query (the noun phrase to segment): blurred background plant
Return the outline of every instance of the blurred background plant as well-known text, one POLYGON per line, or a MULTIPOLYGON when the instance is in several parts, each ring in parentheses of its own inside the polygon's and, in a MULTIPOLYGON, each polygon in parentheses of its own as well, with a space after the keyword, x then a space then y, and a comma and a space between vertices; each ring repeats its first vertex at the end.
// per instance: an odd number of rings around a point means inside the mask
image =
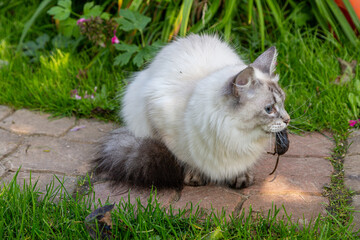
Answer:
POLYGON ((0 104, 7 104, 16 107, 28 107, 52 112, 61 115, 95 116, 115 120, 118 108, 117 93, 127 84, 125 80, 131 73, 140 69, 151 60, 160 47, 179 36, 184 36, 190 33, 217 33, 237 49, 244 59, 254 60, 264 49, 275 44, 279 50, 279 59, 278 70, 282 76, 281 83, 288 94, 287 107, 293 118, 293 127, 308 130, 325 128, 343 129, 348 126, 344 119, 349 120, 359 113, 359 105, 353 103, 351 92, 359 78, 357 69, 353 77, 355 80, 343 85, 331 84, 339 73, 337 56, 347 60, 360 60, 359 40, 360 24, 359 0, 307 0, 303 1, 291 0, 280 1, 270 0, 186 0, 180 1, 158 0, 107 0, 103 1, 69 0, 30 0, 26 1, 14 0, 0 0, 0 59, 10 64, 1 68, 0 75, 4 80, 0 82, 0 89, 8 89, 0 93, 0 104), (65 54, 69 54, 67 69, 52 78, 40 59, 64 59, 65 54), (100 88, 94 97, 80 100, 71 97, 71 92, 75 89, 80 92, 92 92, 95 87, 100 88), (49 75, 47 80, 41 78, 49 75))

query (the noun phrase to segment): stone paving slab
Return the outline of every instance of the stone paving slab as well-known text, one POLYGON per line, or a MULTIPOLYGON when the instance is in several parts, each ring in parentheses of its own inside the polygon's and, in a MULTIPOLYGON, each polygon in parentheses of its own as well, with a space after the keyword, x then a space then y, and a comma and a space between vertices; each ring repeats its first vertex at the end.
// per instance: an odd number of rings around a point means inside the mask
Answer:
POLYGON ((6 155, 10 153, 16 149, 18 147, 22 140, 22 137, 18 135, 10 133, 4 130, 0 129, 0 159, 1 159, 6 155))
POLYGON ((360 195, 355 195, 352 200, 352 207, 354 207, 353 218, 354 216, 353 226, 354 224, 354 230, 356 231, 360 230, 360 195))
POLYGON ((252 210, 252 214, 254 217, 258 213, 262 214, 265 218, 267 216, 270 210, 275 211, 274 206, 280 210, 277 216, 278 219, 287 219, 287 216, 291 216, 290 218, 292 222, 297 222, 299 219, 301 224, 308 224, 311 220, 313 221, 320 215, 325 216, 326 214, 325 205, 328 204, 328 200, 326 198, 317 196, 309 196, 297 194, 289 194, 287 195, 253 195, 249 197, 249 199, 244 202, 243 207, 246 214, 248 214, 250 205, 252 210), (283 208, 284 205, 286 212, 286 214, 283 208))
MULTIPOLYGON (((348 149, 347 155, 350 156, 356 155, 360 155, 360 133, 359 135, 355 135, 348 140, 349 144, 351 144, 349 148, 348 149)), ((355 132, 354 134, 356 134, 355 132)))
MULTIPOLYGON (((322 134, 316 132, 312 133, 306 133, 306 137, 292 134, 289 134, 290 147, 285 156, 292 157, 330 157, 332 150, 334 147, 334 142, 329 139, 322 134)), ((325 133, 326 135, 331 137, 331 134, 325 133)))
POLYGON ((69 130, 65 136, 66 139, 73 141, 85 142, 90 143, 94 143, 98 142, 101 138, 119 126, 115 125, 117 124, 100 122, 95 120, 90 120, 80 119, 73 128, 69 130))
POLYGON ((328 160, 321 158, 300 158, 286 157, 286 154, 282 156, 281 155, 277 169, 273 175, 268 175, 272 171, 275 165, 276 160, 276 156, 266 156, 257 163, 254 170, 255 176, 255 184, 242 190, 241 193, 248 195, 253 194, 296 194, 321 196, 323 185, 330 183, 330 177, 333 171, 333 167, 328 160))
MULTIPOLYGON (((17 178, 17 183, 22 187, 24 183, 24 179, 27 184, 29 184, 31 179, 32 186, 33 185, 37 182, 37 187, 40 191, 41 192, 46 192, 47 187, 50 187, 49 183, 53 182, 53 185, 54 189, 62 185, 63 185, 70 195, 72 194, 75 189, 77 182, 77 177, 71 176, 65 176, 61 174, 38 173, 34 172, 23 172, 19 172, 17 178), (60 180, 61 182, 58 181, 60 180)), ((16 173, 15 172, 11 172, 5 177, 0 180, 4 183, 9 183, 14 177, 16 173)))
POLYGON ((346 187, 355 192, 355 194, 352 199, 352 206, 354 209, 353 218, 354 216, 354 229, 359 231, 360 227, 360 130, 357 130, 351 133, 349 140, 348 138, 348 143, 351 143, 344 160, 344 172, 345 170, 344 178, 344 182, 346 187))
POLYGON ((70 128, 74 126, 75 122, 75 118, 48 119, 52 116, 50 114, 40 113, 22 109, 23 110, 18 110, 10 116, 0 121, 0 127, 13 132, 16 133, 28 135, 35 134, 42 134, 57 137, 66 133, 70 128))
POLYGON ((345 175, 345 185, 350 189, 358 194, 360 194, 360 155, 353 155, 349 156, 346 156, 345 161, 344 167, 345 175))
POLYGON ((213 209, 217 213, 221 213, 222 210, 226 210, 227 213, 238 212, 240 211, 242 203, 245 201, 246 197, 237 191, 223 186, 209 185, 207 186, 199 187, 185 186, 181 193, 180 199, 172 203, 172 207, 175 209, 179 209, 190 208, 192 203, 194 209, 198 206, 203 209, 213 209))
POLYGON ((12 111, 12 109, 6 106, 4 106, 0 105, 0 120, 1 120, 9 115, 12 111))
MULTIPOLYGON (((95 192, 95 197, 96 201, 100 200, 102 204, 108 201, 110 203, 129 202, 132 204, 137 204, 139 200, 143 206, 147 206, 148 200, 151 193, 151 189, 139 188, 132 188, 126 185, 120 185, 113 189, 107 182, 101 182, 94 185, 93 191, 95 192), (130 200, 129 197, 129 192, 130 194, 130 200)), ((178 193, 172 189, 167 190, 157 190, 156 194, 157 200, 162 206, 167 207, 171 202, 175 201, 178 197, 178 193)))
POLYGON ((7 168, 15 172, 21 167, 23 172, 33 170, 45 172, 60 173, 71 175, 81 175, 86 174, 89 170, 89 162, 93 157, 93 146, 90 144, 72 142, 62 139, 58 139, 45 136, 34 136, 25 138, 23 143, 15 152, 5 159, 7 168))

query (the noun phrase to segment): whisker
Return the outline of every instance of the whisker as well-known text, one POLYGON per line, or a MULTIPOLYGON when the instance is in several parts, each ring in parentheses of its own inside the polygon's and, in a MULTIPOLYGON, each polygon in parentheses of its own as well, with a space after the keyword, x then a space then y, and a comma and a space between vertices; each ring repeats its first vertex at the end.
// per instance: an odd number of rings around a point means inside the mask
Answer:
POLYGON ((294 128, 303 132, 304 133, 306 133, 306 131, 304 131, 304 130, 294 126, 295 125, 290 125, 290 124, 287 126, 294 128))
MULTIPOLYGON (((306 104, 312 100, 312 98, 313 98, 319 94, 320 94, 328 89, 324 89, 324 90, 320 92, 317 94, 315 94, 312 96, 301 105, 290 113, 289 115, 290 115, 306 104)), ((307 108, 308 109, 311 105, 307 108)))

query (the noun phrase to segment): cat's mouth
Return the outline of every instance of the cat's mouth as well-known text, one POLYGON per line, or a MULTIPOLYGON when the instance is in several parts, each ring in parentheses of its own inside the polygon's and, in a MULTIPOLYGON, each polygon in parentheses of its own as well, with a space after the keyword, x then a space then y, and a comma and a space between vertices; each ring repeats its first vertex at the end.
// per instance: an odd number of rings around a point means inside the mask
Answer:
POLYGON ((279 123, 275 124, 268 126, 264 129, 266 133, 270 134, 272 133, 276 133, 282 131, 287 128, 287 124, 283 123, 279 123))

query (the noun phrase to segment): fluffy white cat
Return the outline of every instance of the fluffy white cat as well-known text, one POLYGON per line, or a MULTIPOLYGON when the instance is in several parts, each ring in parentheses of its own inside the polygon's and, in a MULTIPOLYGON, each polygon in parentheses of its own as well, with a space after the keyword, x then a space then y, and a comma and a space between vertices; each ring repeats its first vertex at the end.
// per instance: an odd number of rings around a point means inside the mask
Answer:
MULTIPOLYGON (((191 185, 200 185, 210 182, 225 182, 233 187, 238 188, 250 185, 253 179, 248 171, 264 151, 265 146, 271 132, 279 132, 286 128, 291 119, 284 108, 285 95, 278 83, 279 76, 274 73, 277 55, 275 47, 271 47, 250 64, 245 64, 230 46, 216 36, 208 35, 191 35, 170 43, 161 50, 147 68, 134 75, 123 97, 121 115, 125 122, 128 130, 119 130, 105 140, 100 149, 98 158, 95 162, 98 172, 113 175, 109 178, 116 181, 142 182, 138 179, 146 178, 146 184, 154 184, 158 181, 148 179, 148 175, 155 175, 156 170, 144 165, 146 163, 154 164, 160 169, 159 165, 168 164, 166 154, 176 168, 182 168, 179 174, 185 183, 191 185), (157 145, 161 153, 149 151, 149 144, 142 144, 145 140, 152 145, 157 145), (137 142, 139 146, 130 150, 129 146, 137 142), (148 151, 148 155, 143 156, 139 153, 148 151), (133 171, 143 172, 134 175, 133 171), (157 163, 157 159, 161 159, 161 163, 157 163)), ((168 181, 165 177, 157 182, 168 181)))

